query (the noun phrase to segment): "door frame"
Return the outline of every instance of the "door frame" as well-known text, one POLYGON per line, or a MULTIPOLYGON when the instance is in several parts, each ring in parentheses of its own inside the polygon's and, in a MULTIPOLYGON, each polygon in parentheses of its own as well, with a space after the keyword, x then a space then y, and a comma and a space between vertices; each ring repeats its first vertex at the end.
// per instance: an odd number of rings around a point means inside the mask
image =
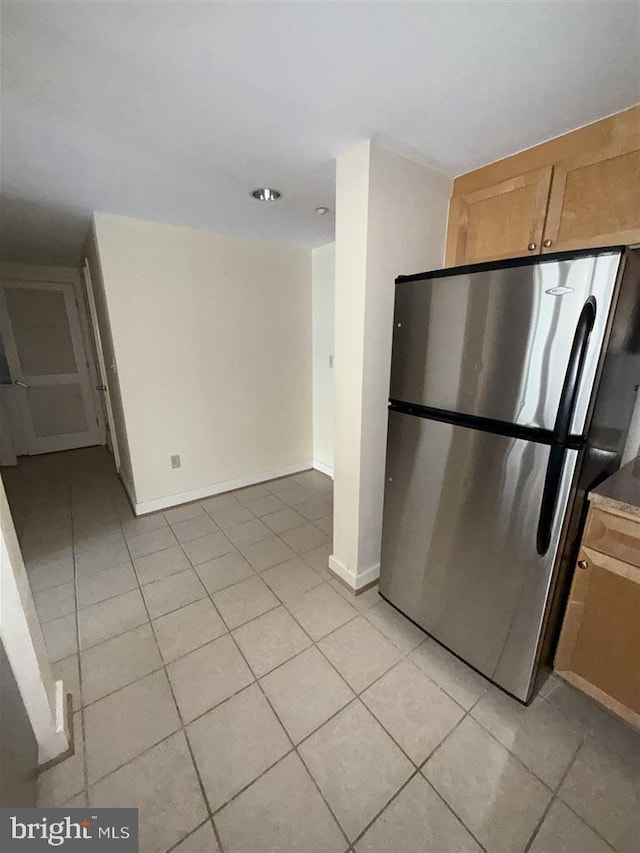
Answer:
MULTIPOLYGON (((97 392, 98 377, 91 340, 87 310, 80 272, 76 268, 46 266, 3 262, 0 266, 0 284, 6 282, 41 283, 72 284, 77 309, 81 336, 89 378, 91 393, 98 422, 98 444, 104 445, 106 441, 106 430, 101 402, 97 392)), ((17 454, 28 455, 24 440, 13 441, 17 454)), ((11 402, 7 401, 15 417, 18 408, 14 391, 6 396, 11 398, 11 402)))
POLYGON ((81 271, 88 310, 88 317, 92 334, 92 353, 95 353, 97 361, 97 371, 99 383, 104 390, 99 392, 104 400, 104 410, 108 424, 108 436, 105 432, 105 441, 110 442, 110 449, 113 455, 116 471, 120 473, 120 458, 115 425, 115 421, 108 382, 108 376, 98 319, 97 310, 89 261, 87 257, 84 257, 81 271))

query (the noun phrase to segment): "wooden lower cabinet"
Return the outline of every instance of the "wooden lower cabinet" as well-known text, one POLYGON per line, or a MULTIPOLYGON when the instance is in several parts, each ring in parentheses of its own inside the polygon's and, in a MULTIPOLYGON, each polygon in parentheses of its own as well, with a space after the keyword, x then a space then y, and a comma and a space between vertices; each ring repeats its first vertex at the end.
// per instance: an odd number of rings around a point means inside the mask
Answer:
POLYGON ((559 675, 635 727, 640 729, 640 571, 638 556, 640 552, 640 521, 604 511, 591 505, 571 589, 555 660, 555 669, 559 675), (621 557, 633 557, 633 561, 624 561, 621 557))

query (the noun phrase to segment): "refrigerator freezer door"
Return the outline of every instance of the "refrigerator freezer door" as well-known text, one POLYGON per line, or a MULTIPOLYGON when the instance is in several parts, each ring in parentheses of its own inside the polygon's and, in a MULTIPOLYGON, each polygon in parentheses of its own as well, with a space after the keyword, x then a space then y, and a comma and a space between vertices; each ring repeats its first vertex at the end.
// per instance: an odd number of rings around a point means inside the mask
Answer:
POLYGON ((578 452, 566 449, 551 531, 551 544, 543 556, 537 553, 536 540, 550 446, 390 411, 383 530, 380 593, 445 646, 515 696, 526 702, 534 672, 542 628, 578 452))
POLYGON ((595 321, 586 345, 582 374, 571 424, 572 433, 583 433, 621 259, 621 251, 613 250, 608 253, 572 259, 543 261, 534 265, 505 267, 494 270, 397 283, 390 393, 393 400, 498 420, 529 427, 553 430, 580 314, 589 297, 594 297, 596 306, 595 321))

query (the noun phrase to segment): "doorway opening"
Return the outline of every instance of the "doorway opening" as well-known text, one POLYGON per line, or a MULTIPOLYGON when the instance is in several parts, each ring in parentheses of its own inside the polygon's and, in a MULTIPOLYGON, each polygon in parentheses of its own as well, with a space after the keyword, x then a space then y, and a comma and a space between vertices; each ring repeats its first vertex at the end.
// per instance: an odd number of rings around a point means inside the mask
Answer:
POLYGON ((106 387, 100 371, 95 330, 89 306, 89 291, 78 270, 7 264, 3 266, 0 294, 0 426, 2 433, 0 465, 16 465, 18 458, 106 444, 112 452, 117 466, 105 400, 106 387))

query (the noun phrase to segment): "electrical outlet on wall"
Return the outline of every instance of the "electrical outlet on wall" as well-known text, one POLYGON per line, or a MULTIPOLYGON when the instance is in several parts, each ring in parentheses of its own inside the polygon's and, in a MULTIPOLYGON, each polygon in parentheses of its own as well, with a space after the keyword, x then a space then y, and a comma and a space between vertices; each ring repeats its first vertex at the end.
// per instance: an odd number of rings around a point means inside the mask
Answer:
POLYGON ((181 467, 181 462, 180 455, 175 454, 177 455, 173 455, 170 457, 171 465, 172 469, 176 469, 181 467))

